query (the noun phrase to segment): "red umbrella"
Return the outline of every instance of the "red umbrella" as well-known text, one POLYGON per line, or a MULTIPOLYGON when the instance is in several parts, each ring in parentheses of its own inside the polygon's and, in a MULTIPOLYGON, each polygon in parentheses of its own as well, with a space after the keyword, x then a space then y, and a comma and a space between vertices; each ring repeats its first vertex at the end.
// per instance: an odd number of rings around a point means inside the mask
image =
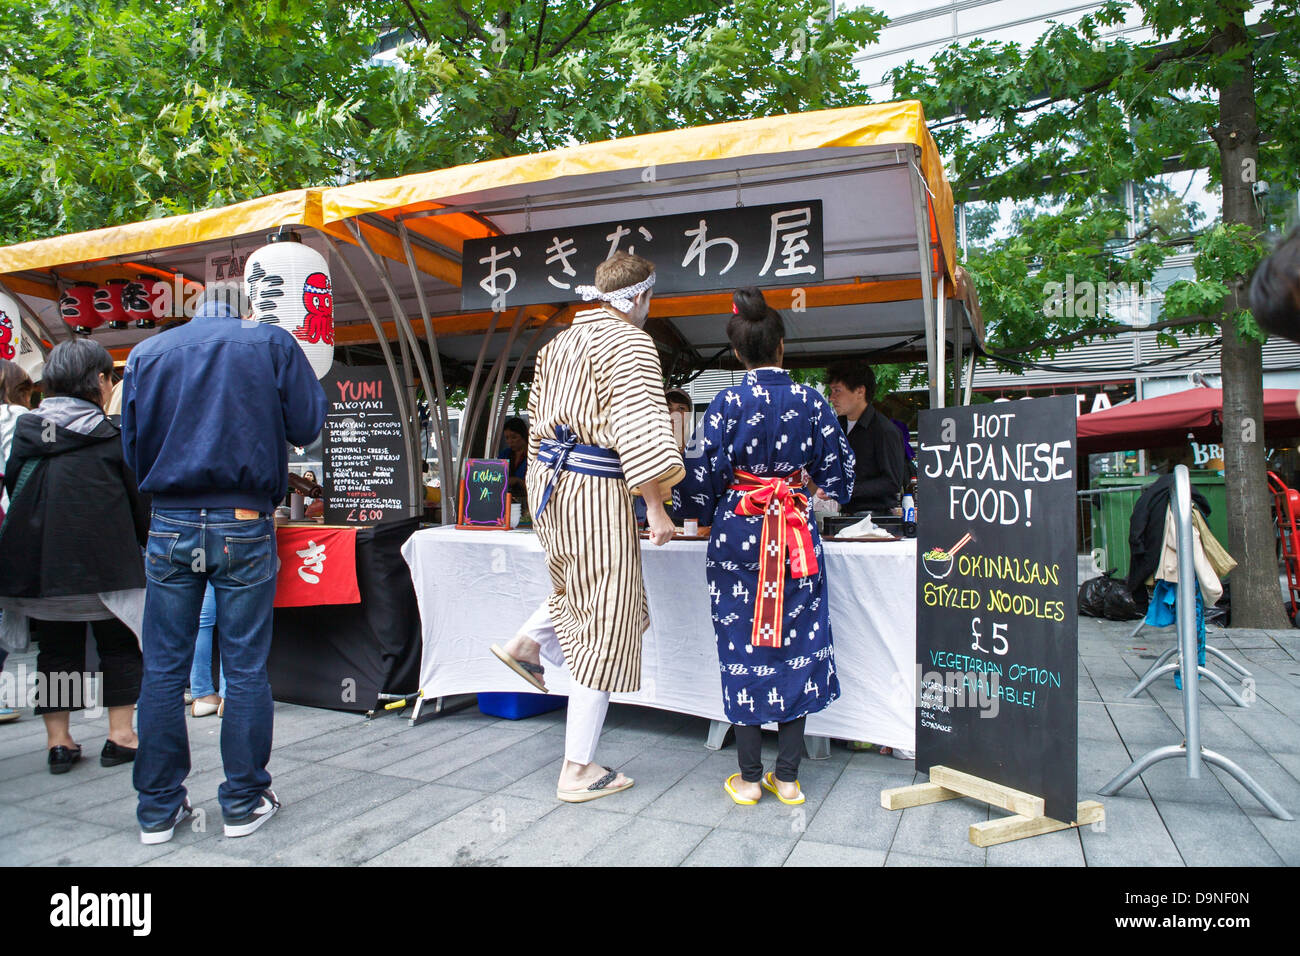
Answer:
MULTIPOLYGON (((1222 440, 1222 390, 1197 387, 1147 400, 1131 402, 1100 411, 1079 416, 1077 420, 1078 450, 1080 454, 1097 454, 1111 451, 1184 445, 1190 433, 1196 441, 1222 440)), ((1300 433, 1300 415, 1296 408, 1297 390, 1265 389, 1264 394, 1264 422, 1272 439, 1300 433)))

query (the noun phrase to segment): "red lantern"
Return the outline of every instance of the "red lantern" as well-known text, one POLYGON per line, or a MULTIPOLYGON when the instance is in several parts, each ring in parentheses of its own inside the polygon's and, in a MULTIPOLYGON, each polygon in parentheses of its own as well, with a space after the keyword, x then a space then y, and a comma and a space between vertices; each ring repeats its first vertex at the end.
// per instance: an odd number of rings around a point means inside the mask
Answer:
POLYGON ((152 329, 156 324, 153 307, 158 295, 156 288, 157 280, 152 276, 142 275, 135 280, 128 282, 122 291, 122 305, 128 317, 134 320, 137 329, 152 329))
POLYGON ((94 307, 110 329, 126 329, 129 325, 129 318, 123 304, 123 292, 129 281, 124 279, 110 279, 106 285, 97 289, 94 295, 94 307))
POLYGON ((95 308, 95 297, 97 288, 93 282, 76 282, 65 290, 60 300, 60 309, 63 319, 77 334, 88 335, 105 320, 95 308))

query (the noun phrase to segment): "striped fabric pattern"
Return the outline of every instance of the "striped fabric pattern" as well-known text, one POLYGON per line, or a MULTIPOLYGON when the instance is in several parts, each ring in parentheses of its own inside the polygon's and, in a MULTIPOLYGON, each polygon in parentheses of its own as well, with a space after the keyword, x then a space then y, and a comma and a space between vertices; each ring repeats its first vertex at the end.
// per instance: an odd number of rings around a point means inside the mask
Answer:
POLYGON ((529 404, 530 429, 528 483, 529 500, 540 500, 551 470, 535 466, 543 437, 555 435, 556 426, 569 426, 581 443, 611 449, 620 456, 622 480, 562 470, 558 475, 545 513, 535 519, 535 529, 546 552, 553 590, 548 606, 572 677, 586 687, 614 693, 640 690, 641 638, 649 623, 633 506, 633 490, 654 480, 667 498, 670 490, 685 474, 682 457, 672 434, 658 355, 652 339, 643 331, 599 308, 577 312, 572 326, 539 352, 529 404))

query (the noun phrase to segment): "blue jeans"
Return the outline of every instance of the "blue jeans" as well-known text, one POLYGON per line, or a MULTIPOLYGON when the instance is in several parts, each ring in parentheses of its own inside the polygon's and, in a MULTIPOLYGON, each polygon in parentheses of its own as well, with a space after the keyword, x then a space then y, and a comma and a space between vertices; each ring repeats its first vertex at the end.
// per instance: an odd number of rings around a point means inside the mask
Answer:
POLYGON ((221 749, 226 778, 217 793, 224 816, 241 816, 255 808, 272 779, 266 769, 272 746, 273 706, 266 665, 271 643, 276 564, 274 524, 270 517, 237 521, 233 509, 154 509, 146 552, 146 598, 142 639, 144 668, 138 708, 139 749, 134 764, 134 782, 139 798, 137 817, 143 827, 167 822, 187 796, 183 784, 191 766, 183 694, 190 673, 206 583, 211 582, 215 592, 221 658, 226 681, 225 714, 221 730, 221 749))
POLYGON ((219 692, 214 685, 212 671, 212 651, 213 633, 216 622, 216 600, 213 585, 209 580, 205 590, 200 615, 193 664, 190 672, 189 683, 191 696, 196 699, 217 693, 224 699, 226 690, 224 662, 220 668, 219 692))

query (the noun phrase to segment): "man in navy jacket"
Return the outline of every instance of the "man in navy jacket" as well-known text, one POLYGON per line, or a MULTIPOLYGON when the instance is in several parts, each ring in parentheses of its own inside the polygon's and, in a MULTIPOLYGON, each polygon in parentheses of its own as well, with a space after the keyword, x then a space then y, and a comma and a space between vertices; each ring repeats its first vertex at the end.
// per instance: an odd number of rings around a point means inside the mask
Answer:
POLYGON ((124 455, 153 504, 146 558, 146 602, 143 633, 144 672, 139 703, 139 749, 134 768, 142 842, 165 843, 192 811, 183 783, 191 767, 183 698, 190 670, 205 584, 211 580, 216 596, 220 656, 226 680, 221 747, 226 777, 218 792, 227 837, 245 836, 260 827, 279 807, 266 767, 271 751, 273 707, 266 665, 271 639, 276 560, 273 508, 287 492, 287 442, 302 446, 313 442, 325 424, 326 397, 297 341, 283 328, 240 318, 223 297, 206 298, 190 323, 147 339, 131 351, 124 374, 122 424, 124 455))

